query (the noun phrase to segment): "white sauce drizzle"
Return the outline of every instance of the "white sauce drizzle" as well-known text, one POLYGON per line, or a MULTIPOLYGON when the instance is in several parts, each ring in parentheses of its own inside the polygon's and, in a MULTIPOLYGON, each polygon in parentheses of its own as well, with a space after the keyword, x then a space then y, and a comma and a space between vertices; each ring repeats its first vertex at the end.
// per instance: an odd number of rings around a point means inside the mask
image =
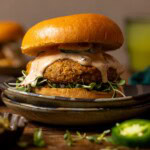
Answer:
POLYGON ((42 76, 46 68, 50 65, 56 61, 60 59, 70 59, 81 64, 82 65, 89 66, 93 66, 97 68, 101 73, 103 83, 108 81, 107 76, 107 72, 108 68, 112 67, 112 68, 116 69, 116 70, 119 75, 123 73, 124 71, 123 66, 114 58, 108 54, 104 53, 105 52, 91 53, 79 53, 75 54, 71 53, 63 53, 57 52, 53 54, 51 53, 53 52, 43 52, 32 61, 31 67, 29 73, 25 79, 22 83, 22 85, 27 85, 32 83, 37 77, 42 76))

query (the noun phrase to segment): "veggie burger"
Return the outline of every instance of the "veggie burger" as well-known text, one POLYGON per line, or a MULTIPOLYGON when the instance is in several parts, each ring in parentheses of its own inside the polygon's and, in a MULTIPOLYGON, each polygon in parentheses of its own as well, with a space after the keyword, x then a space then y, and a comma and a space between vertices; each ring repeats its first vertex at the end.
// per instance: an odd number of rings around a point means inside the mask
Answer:
POLYGON ((43 21, 35 25, 28 30, 23 39, 22 45, 21 49, 24 54, 37 57, 28 63, 26 71, 23 71, 23 77, 19 77, 17 81, 16 87, 17 89, 49 96, 59 96, 75 98, 104 98, 124 96, 121 86, 126 82, 120 78, 124 71, 122 66, 115 58, 105 52, 112 50, 119 49, 122 45, 124 40, 123 35, 120 29, 117 24, 107 17, 99 14, 78 14, 75 15, 60 17, 43 21))
POLYGON ((20 51, 20 42, 22 38, 24 35, 24 31, 23 27, 19 24, 13 21, 0 21, 0 68, 10 67, 13 68, 17 68, 23 66, 25 63, 24 57, 22 55, 20 51))

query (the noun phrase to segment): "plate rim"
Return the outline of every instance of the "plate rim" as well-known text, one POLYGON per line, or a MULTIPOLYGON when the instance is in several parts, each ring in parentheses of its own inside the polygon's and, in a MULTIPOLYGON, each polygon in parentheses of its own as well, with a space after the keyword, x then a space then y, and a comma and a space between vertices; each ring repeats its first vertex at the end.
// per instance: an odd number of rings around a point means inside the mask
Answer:
POLYGON ((73 112, 96 112, 103 111, 118 110, 123 110, 135 108, 135 109, 137 108, 141 108, 145 106, 149 106, 150 105, 150 101, 149 103, 137 105, 128 107, 120 108, 122 107, 116 108, 73 108, 57 107, 52 107, 36 106, 31 104, 27 104, 19 102, 14 101, 11 99, 7 97, 3 94, 2 95, 2 99, 4 103, 5 103, 5 102, 13 105, 17 105, 18 108, 19 106, 22 107, 27 108, 29 110, 34 109, 34 111, 38 111, 40 110, 41 112, 52 111, 63 112, 67 111, 68 113, 68 111, 73 112))
MULTIPOLYGON (((55 99, 56 100, 63 101, 67 101, 72 102, 70 101, 81 102, 91 102, 95 103, 98 102, 96 103, 103 102, 111 102, 115 101, 116 102, 125 101, 133 99, 137 99, 142 96, 149 96, 150 98, 150 92, 148 93, 141 94, 134 96, 130 95, 132 96, 121 97, 111 98, 99 98, 95 99, 79 98, 72 98, 60 96, 48 96, 34 93, 30 92, 28 92, 20 91, 14 88, 9 86, 8 83, 8 82, 12 82, 10 81, 2 83, 0 83, 2 89, 3 88, 4 91, 7 90, 11 92, 15 92, 14 93, 26 96, 30 96, 38 98, 43 98, 49 100, 55 99)), ((14 81, 13 79, 12 83, 14 81)))

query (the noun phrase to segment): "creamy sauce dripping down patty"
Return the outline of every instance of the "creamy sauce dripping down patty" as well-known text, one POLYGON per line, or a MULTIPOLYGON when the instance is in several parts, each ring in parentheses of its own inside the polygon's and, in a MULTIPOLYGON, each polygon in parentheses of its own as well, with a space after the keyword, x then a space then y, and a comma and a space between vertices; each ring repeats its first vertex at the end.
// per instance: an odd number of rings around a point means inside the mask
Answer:
POLYGON ((53 63, 58 60, 63 59, 70 59, 82 65, 87 66, 93 66, 95 67, 101 72, 102 80, 105 84, 108 80, 107 75, 107 70, 111 67, 115 69, 119 75, 123 73, 124 71, 123 66, 113 57, 108 54, 107 54, 102 51, 100 51, 96 53, 61 53, 58 51, 52 52, 54 53, 50 52, 47 51, 40 54, 32 61, 31 67, 29 73, 25 79, 22 83, 22 85, 27 85, 32 83, 37 77, 42 76, 46 68, 53 63))

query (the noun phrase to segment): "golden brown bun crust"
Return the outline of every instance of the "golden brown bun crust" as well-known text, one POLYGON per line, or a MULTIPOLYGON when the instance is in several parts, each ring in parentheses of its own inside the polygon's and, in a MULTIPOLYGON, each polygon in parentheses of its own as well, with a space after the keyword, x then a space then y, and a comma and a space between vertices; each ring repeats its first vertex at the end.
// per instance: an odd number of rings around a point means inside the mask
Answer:
MULTIPOLYGON (((101 92, 93 91, 89 91, 85 89, 79 88, 54 88, 44 87, 42 88, 35 88, 34 92, 38 94, 49 96, 60 96, 64 97, 77 98, 86 98, 90 99, 103 98, 112 98, 113 94, 113 90, 112 92, 101 92)), ((117 97, 122 97, 122 95, 117 93, 117 97)))
POLYGON ((117 24, 107 17, 97 14, 78 14, 76 15, 61 17, 56 18, 43 21, 37 24, 28 30, 28 31, 25 35, 22 44, 22 51, 23 53, 28 55, 35 56, 41 51, 48 49, 49 51, 49 47, 56 45, 59 45, 65 43, 96 43, 104 45, 110 50, 116 49, 120 47, 123 43, 124 39, 121 31, 117 24))
POLYGON ((19 39, 23 37, 24 33, 24 31, 23 27, 19 24, 15 22, 9 21, 0 21, 0 43, 6 42, 19 40, 19 39))
POLYGON ((4 58, 2 59, 0 59, 0 68, 7 67, 12 67, 13 65, 12 61, 8 59, 4 58))

